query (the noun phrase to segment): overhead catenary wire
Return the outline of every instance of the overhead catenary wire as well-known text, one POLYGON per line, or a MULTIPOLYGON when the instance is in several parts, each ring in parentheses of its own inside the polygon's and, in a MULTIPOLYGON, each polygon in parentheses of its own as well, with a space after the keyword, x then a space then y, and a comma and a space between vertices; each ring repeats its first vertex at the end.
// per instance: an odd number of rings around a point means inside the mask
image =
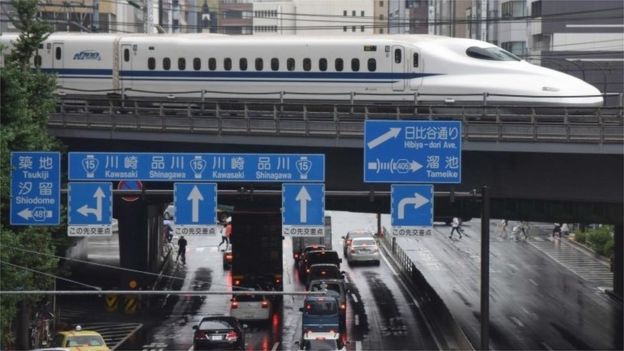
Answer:
POLYGON ((75 284, 91 288, 98 291, 100 291, 103 289, 100 287, 91 285, 73 280, 55 275, 37 270, 23 266, 10 263, 3 260, 0 260, 0 264, 5 264, 16 268, 25 270, 30 271, 34 273, 50 277, 51 278, 67 281, 75 284))

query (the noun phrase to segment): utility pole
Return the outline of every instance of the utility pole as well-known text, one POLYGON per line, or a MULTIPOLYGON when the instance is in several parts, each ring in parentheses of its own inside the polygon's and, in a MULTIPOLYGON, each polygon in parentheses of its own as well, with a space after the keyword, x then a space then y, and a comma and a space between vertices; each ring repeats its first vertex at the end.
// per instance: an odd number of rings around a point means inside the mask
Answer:
POLYGON ((91 31, 94 32, 98 32, 99 30, 99 0, 93 0, 93 11, 91 27, 91 31))

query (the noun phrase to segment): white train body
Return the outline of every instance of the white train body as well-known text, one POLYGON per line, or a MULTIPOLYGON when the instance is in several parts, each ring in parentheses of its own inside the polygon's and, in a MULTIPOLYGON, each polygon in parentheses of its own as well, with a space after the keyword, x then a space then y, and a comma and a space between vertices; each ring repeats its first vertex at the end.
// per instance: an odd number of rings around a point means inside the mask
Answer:
MULTIPOLYGON (((285 98, 312 100, 338 100, 413 101, 416 94, 421 101, 481 102, 486 93, 488 103, 584 106, 602 106, 603 100, 600 91, 584 81, 563 73, 528 63, 491 44, 476 40, 424 35, 393 35, 318 37, 308 36, 232 36, 208 34, 186 34, 164 35, 52 33, 39 50, 35 62, 45 71, 57 74, 60 93, 72 94, 121 93, 131 96, 150 96, 161 97, 171 94, 187 97, 224 98, 273 98, 281 92, 285 98)), ((17 34, 5 34, 0 37, 0 43, 6 45, 17 38, 17 34)))

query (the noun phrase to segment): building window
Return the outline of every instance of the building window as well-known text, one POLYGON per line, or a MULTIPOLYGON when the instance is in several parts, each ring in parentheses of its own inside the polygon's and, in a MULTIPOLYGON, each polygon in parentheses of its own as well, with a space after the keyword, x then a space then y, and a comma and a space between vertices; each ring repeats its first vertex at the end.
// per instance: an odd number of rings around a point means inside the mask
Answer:
POLYGON ((352 32, 355 32, 356 30, 356 26, 352 26, 352 32))
POLYGON ((347 26, 343 26, 343 32, 346 32, 347 30, 347 26))
POLYGON ((231 58, 225 58, 224 61, 224 69, 228 71, 230 71, 232 68, 232 62, 231 58))
POLYGON ((323 58, 319 59, 319 70, 322 71, 326 71, 327 69, 327 59, 323 58))
POLYGON ((214 58, 209 58, 208 63, 209 70, 213 71, 216 70, 216 59, 214 58))
POLYGON ((418 53, 414 53, 413 56, 413 67, 419 67, 419 55, 418 53))
POLYGON ((373 58, 371 58, 367 60, 368 71, 372 72, 376 71, 376 60, 373 58))
POLYGON ((352 71, 356 72, 359 71, 360 67, 360 64, 359 59, 355 58, 354 57, 351 61, 351 67, 352 71))
POLYGON ((524 1, 513 0, 502 4, 502 17, 505 18, 517 17, 521 17, 525 16, 525 6, 524 1))
POLYGON ((364 32, 365 26, 361 26, 361 32, 364 32))
POLYGON ((384 1, 379 1, 379 7, 383 7, 384 5, 384 1))
POLYGON ((337 58, 335 61, 335 70, 339 72, 341 72, 343 69, 344 64, 342 59, 341 58, 337 58))
POLYGON ((379 34, 383 34, 384 33, 384 29, 382 28, 380 28, 379 33, 379 34))
POLYGON ((309 58, 304 58, 303 63, 303 67, 304 71, 310 71, 311 69, 311 59, 309 58))
POLYGON ((352 16, 355 17, 356 16, 356 12, 354 9, 352 12, 352 16))
POLYGON ((239 61, 239 69, 242 71, 246 71, 247 69, 247 59, 245 58, 240 58, 239 61))
POLYGON ((256 58, 255 61, 255 69, 258 71, 262 71, 263 69, 263 59, 261 58, 256 58))
POLYGON ((278 71, 279 69, 279 59, 277 58, 272 58, 271 61, 271 69, 274 71, 278 71))
POLYGON ((364 17, 365 15, 365 11, 361 11, 361 16, 364 17))
POLYGON ((171 64, 171 62, 169 58, 164 58, 163 61, 163 69, 166 70, 170 70, 171 64))
POLYGON ((347 16, 347 10, 344 10, 343 12, 343 16, 347 16))
POLYGON ((201 68, 201 60, 198 58, 194 58, 193 61, 193 66, 194 70, 200 70, 201 68))
POLYGON ((292 58, 288 58, 287 61, 287 70, 289 71, 293 71, 295 68, 295 60, 292 58))
POLYGON ((379 15, 379 20, 384 20, 384 15, 382 14, 379 15))
POLYGON ((155 58, 151 57, 149 58, 148 59, 148 69, 150 70, 154 70, 156 65, 155 60, 156 62, 155 58))

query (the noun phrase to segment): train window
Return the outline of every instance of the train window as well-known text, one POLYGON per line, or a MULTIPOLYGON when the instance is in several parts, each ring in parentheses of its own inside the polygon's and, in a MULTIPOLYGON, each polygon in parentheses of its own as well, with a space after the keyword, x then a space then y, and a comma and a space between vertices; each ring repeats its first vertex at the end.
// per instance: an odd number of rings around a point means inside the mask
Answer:
POLYGON ((150 70, 154 70, 156 65, 156 61, 155 58, 151 57, 149 58, 148 59, 148 69, 150 70))
POLYGON ((335 61, 335 70, 339 72, 343 70, 344 63, 342 59, 341 58, 337 58, 335 61))
POLYGON ((42 62, 42 58, 39 54, 35 55, 34 59, 34 63, 35 67, 40 67, 42 62))
POLYGON ((171 66, 171 62, 169 58, 164 58, 163 61, 163 69, 165 70, 169 70, 171 66))
POLYGON ((263 69, 263 59, 261 58, 256 58, 255 61, 255 67, 257 71, 262 71, 263 69))
POLYGON ((239 69, 242 71, 246 71, 247 69, 247 59, 245 58, 240 58, 239 61, 239 69))
POLYGON ((216 59, 214 58, 209 58, 208 62, 208 66, 211 71, 217 70, 216 69, 216 59))
POLYGON ((185 58, 179 58, 178 61, 178 69, 181 70, 185 70, 186 66, 186 63, 185 58))
POLYGON ((61 49, 60 47, 56 47, 55 52, 55 56, 57 60, 60 60, 62 56, 61 55, 61 49))
POLYGON ((402 50, 400 48, 396 48, 394 52, 394 62, 397 63, 397 64, 402 62, 402 50))
POLYGON ((230 71, 232 67, 232 62, 231 58, 225 58, 224 61, 224 69, 228 71, 230 71))
POLYGON ((319 70, 322 71, 326 71, 327 69, 328 64, 327 63, 327 59, 323 58, 319 59, 319 70))
POLYGON ((124 49, 124 54, 123 52, 124 57, 124 61, 129 63, 130 57, 129 49, 125 48, 127 49, 124 49))
POLYGON ((193 61, 193 66, 194 70, 200 70, 201 68, 201 59, 199 58, 194 58, 193 61))
POLYGON ((413 67, 419 67, 419 55, 418 53, 414 53, 413 56, 413 67))
POLYGON ((295 60, 292 58, 288 58, 287 61, 287 70, 289 71, 293 71, 295 68, 295 60))
POLYGON ((271 61, 271 68, 274 72, 275 71, 279 70, 279 59, 277 58, 272 58, 271 61))
POLYGON ((473 46, 474 47, 470 47, 466 50, 466 54, 470 57, 480 59, 502 61, 521 61, 521 59, 515 55, 505 50, 498 47, 481 48, 473 46))
POLYGON ((311 59, 309 58, 305 58, 303 61, 303 67, 304 71, 310 71, 311 69, 311 59))
POLYGON ((368 70, 368 71, 372 72, 376 71, 376 60, 373 58, 369 58, 367 62, 368 70))
POLYGON ((360 67, 360 63, 359 59, 355 58, 354 57, 351 61, 351 67, 352 71, 356 72, 359 71, 360 67))

